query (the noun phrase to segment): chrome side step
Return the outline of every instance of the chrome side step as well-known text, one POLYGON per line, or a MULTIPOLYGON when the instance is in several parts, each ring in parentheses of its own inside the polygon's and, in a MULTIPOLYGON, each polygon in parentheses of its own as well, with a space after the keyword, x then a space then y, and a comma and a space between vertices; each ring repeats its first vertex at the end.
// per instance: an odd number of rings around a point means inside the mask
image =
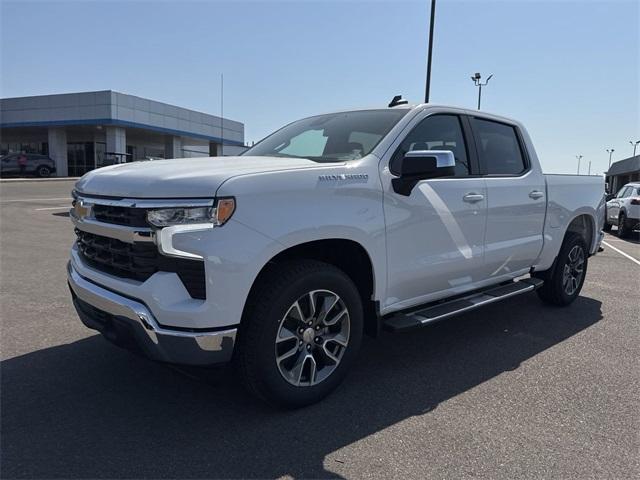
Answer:
POLYGON ((410 330, 424 326, 428 324, 490 304, 521 294, 533 291, 542 286, 543 280, 536 278, 528 278, 519 281, 473 293, 465 297, 438 304, 432 305, 424 309, 408 313, 399 313, 392 316, 383 321, 383 328, 388 331, 395 332, 410 330))

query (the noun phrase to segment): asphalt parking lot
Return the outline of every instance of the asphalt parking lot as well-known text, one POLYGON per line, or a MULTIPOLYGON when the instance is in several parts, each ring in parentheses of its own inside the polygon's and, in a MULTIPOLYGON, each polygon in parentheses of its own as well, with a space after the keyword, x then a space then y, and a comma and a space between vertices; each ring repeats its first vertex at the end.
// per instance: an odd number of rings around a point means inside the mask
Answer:
POLYGON ((365 341, 356 369, 335 393, 318 405, 292 412, 275 411, 250 398, 234 382, 227 370, 190 371, 153 363, 112 346, 80 323, 70 303, 65 276, 66 253, 75 235, 66 214, 72 182, 0 183, 1 319, 1 474, 3 478, 362 478, 597 478, 625 479, 640 478, 640 243, 607 235, 605 250, 590 261, 588 276, 581 296, 570 308, 560 309, 543 305, 533 293, 408 334, 385 334, 379 339, 365 341))

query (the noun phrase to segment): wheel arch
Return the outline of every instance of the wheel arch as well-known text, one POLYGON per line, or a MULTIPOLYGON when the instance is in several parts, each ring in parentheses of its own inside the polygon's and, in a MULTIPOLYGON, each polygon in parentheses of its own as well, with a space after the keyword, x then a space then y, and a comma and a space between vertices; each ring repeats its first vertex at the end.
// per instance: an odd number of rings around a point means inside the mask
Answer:
POLYGON ((49 173, 53 172, 53 170, 51 166, 47 164, 39 164, 35 167, 34 171, 37 175, 39 173, 40 169, 44 167, 45 168, 49 171, 49 173))
POLYGON ((302 243, 287 247, 276 254, 263 265, 253 282, 243 308, 243 318, 251 298, 260 282, 273 267, 284 262, 300 259, 316 260, 330 264, 340 269, 352 280, 359 291, 363 307, 365 333, 375 337, 379 331, 379 309, 378 302, 374 300, 376 284, 375 269, 371 256, 364 246, 355 240, 340 238, 326 238, 302 243))
POLYGON ((593 248, 593 243, 596 237, 595 232, 596 234, 595 220, 592 215, 586 213, 582 213, 575 216, 568 225, 563 237, 563 243, 569 233, 571 232, 580 234, 584 239, 590 253, 593 248))
POLYGON ((546 272, 553 271, 559 253, 569 233, 578 233, 583 237, 587 246, 588 254, 594 253, 598 240, 596 212, 583 209, 574 213, 570 220, 566 224, 566 228, 556 228, 545 226, 545 240, 542 253, 537 262, 533 268, 533 272, 546 272))

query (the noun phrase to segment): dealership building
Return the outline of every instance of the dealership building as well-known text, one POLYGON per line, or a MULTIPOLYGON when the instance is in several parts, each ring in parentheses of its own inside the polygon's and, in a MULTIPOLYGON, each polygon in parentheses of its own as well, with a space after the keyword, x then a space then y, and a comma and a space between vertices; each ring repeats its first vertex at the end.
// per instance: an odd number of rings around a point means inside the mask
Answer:
POLYGON ((116 163, 163 158, 180 158, 234 155, 244 151, 244 124, 239 122, 136 96, 107 90, 103 91, 22 97, 0 99, 0 155, 18 152, 46 154, 56 162, 57 176, 79 176, 95 168, 116 163))

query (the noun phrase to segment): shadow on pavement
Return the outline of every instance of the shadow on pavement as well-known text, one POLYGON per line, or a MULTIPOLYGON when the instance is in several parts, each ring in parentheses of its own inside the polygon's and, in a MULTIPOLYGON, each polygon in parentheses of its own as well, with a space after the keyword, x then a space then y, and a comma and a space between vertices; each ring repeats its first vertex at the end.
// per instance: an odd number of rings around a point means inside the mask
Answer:
POLYGON ((640 244, 640 232, 634 230, 633 235, 632 235, 626 238, 620 240, 623 240, 628 243, 635 244, 637 245, 640 244))
MULTIPOLYGON (((624 238, 620 238, 618 234, 617 227, 615 227, 615 229, 611 232, 611 235, 620 240, 626 241, 626 242, 634 244, 640 244, 640 230, 637 229, 632 231, 630 235, 628 237, 624 238)), ((605 240, 606 242, 606 238, 605 236, 605 240)))
POLYGON ((2 361, 2 477, 93 478, 218 478, 331 477, 337 476, 323 465, 326 455, 407 418, 433 411, 439 404, 506 371, 517 369, 522 362, 586 329, 602 318, 600 302, 582 296, 569 308, 559 309, 542 305, 534 295, 528 295, 409 334, 385 335, 378 339, 365 341, 356 368, 335 393, 319 404, 297 411, 275 411, 246 395, 226 374, 199 374, 194 377, 131 355, 96 336, 2 361))

